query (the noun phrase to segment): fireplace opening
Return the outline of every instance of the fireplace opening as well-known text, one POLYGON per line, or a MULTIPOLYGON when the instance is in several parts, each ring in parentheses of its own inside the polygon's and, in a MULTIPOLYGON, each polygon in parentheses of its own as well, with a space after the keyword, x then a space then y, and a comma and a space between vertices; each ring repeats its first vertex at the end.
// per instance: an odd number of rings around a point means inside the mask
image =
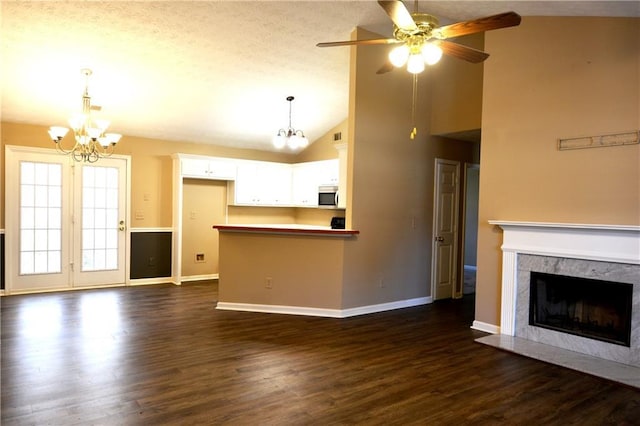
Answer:
POLYGON ((529 324, 540 327, 625 346, 630 346, 633 285, 631 284, 543 273, 531 271, 530 280, 530 295, 529 324))

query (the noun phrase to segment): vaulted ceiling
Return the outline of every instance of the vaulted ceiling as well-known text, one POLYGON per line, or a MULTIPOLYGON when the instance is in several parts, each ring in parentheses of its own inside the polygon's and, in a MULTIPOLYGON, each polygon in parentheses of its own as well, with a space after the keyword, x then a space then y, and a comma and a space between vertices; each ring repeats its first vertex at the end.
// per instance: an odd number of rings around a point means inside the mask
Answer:
MULTIPOLYGON (((45 125, 65 125, 69 116, 79 110, 84 82, 79 70, 86 67, 94 70, 89 85, 92 103, 102 106, 102 114, 112 121, 111 130, 126 135, 271 150, 271 137, 288 122, 287 96, 294 95, 292 125, 303 130, 312 142, 348 117, 349 47, 317 48, 315 43, 348 39, 356 25, 387 36, 391 35, 391 22, 376 1, 217 1, 147 1, 65 2, 1 2, 2 66, 2 120, 45 125)), ((420 1, 418 10, 438 16, 443 24, 481 17, 512 10, 524 16, 542 15, 591 16, 640 16, 640 2, 633 1, 420 1)), ((364 48, 379 49, 383 62, 386 47, 371 46, 364 48)), ((406 2, 407 8, 413 10, 415 2, 406 2)))

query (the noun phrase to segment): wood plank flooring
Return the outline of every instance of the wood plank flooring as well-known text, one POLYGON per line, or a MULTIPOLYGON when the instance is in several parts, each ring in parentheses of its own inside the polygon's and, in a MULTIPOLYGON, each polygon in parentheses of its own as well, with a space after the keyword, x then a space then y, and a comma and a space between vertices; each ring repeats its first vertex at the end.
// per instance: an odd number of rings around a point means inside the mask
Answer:
POLYGON ((214 281, 176 286, 164 285, 1 297, 1 425, 145 425, 180 424, 279 425, 540 424, 561 425, 640 424, 640 390, 477 344, 472 340, 485 334, 469 329, 473 316, 473 298, 344 319, 334 319, 214 310, 218 289, 214 281))

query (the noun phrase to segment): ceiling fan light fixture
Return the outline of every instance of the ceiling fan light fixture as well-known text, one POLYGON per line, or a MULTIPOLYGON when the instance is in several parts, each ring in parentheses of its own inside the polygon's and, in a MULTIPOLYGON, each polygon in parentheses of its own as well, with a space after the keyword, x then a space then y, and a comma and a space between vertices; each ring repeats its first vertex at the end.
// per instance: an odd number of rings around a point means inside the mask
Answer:
POLYGON ((409 56, 407 63, 407 71, 413 74, 418 74, 424 71, 425 67, 425 62, 423 56, 420 54, 416 54, 414 53, 409 56))
POLYGON ((433 65, 437 63, 441 59, 443 52, 440 47, 433 43, 428 42, 423 45, 421 51, 424 62, 428 65, 433 65))
POLYGON ((401 67, 405 65, 409 57, 410 51, 409 47, 405 44, 396 47, 390 51, 388 57, 390 62, 396 67, 401 67))

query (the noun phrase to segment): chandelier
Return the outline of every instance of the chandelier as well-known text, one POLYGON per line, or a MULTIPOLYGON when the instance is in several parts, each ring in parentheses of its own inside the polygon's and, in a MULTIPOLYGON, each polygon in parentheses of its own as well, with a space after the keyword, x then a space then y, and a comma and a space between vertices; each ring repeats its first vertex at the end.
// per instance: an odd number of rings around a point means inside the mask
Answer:
POLYGON ((307 147, 309 143, 302 130, 295 130, 291 124, 291 114, 292 102, 295 98, 293 96, 289 96, 285 99, 289 102, 289 124, 287 129, 281 128, 273 139, 273 144, 277 149, 281 149, 287 146, 291 149, 294 150, 307 147))
POLYGON ((107 157, 113 154, 115 145, 121 138, 121 134, 109 133, 105 133, 110 123, 108 120, 93 118, 91 114, 92 111, 99 111, 101 107, 91 105, 91 98, 88 92, 88 80, 92 73, 91 69, 82 69, 81 72, 85 79, 85 87, 82 99, 82 112, 72 117, 69 121, 70 126, 73 131, 75 139, 74 145, 68 149, 62 147, 62 140, 67 133, 69 129, 65 127, 54 126, 50 128, 48 132, 58 151, 71 156, 76 161, 94 163, 100 158, 107 157))

